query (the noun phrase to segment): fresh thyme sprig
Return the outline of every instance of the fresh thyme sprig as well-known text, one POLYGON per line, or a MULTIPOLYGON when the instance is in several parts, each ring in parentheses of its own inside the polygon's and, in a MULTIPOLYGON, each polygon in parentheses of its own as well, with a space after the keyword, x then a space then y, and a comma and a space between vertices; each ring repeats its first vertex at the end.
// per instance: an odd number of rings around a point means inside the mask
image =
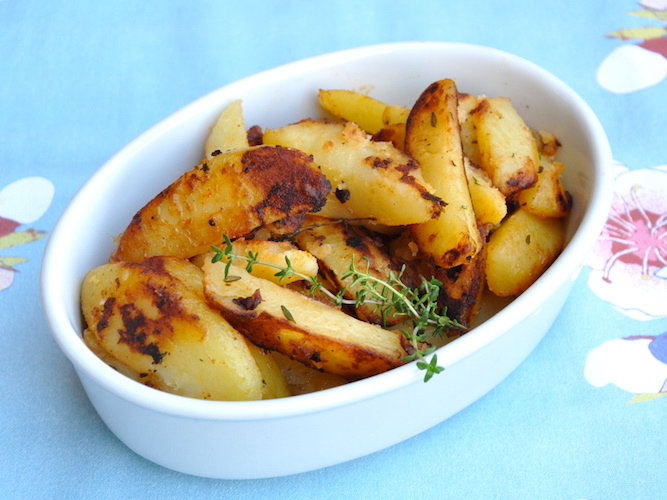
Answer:
POLYGON ((462 324, 448 317, 446 308, 440 307, 437 301, 442 283, 436 279, 423 280, 421 287, 410 288, 401 281, 402 271, 398 273, 390 272, 386 280, 359 269, 352 263, 348 271, 341 276, 341 281, 348 281, 347 285, 336 294, 328 290, 317 276, 309 276, 296 271, 287 256, 284 266, 260 260, 258 252, 249 252, 244 255, 235 253, 230 239, 226 235, 224 248, 211 246, 215 253, 212 263, 225 261, 225 280, 234 280, 239 278, 230 274, 232 262, 236 259, 246 261, 245 267, 248 272, 252 272, 253 267, 259 264, 277 269, 275 276, 282 280, 294 276, 309 281, 311 294, 320 291, 328 296, 338 305, 344 304, 358 306, 365 304, 373 304, 378 308, 382 318, 393 316, 401 316, 410 322, 411 329, 401 331, 409 343, 412 352, 402 360, 408 362, 417 360, 416 367, 425 371, 424 382, 428 381, 435 375, 443 371, 443 367, 438 365, 437 356, 434 352, 435 348, 426 343, 429 336, 441 337, 450 329, 463 329, 462 324), (351 299, 344 297, 352 289, 356 289, 355 298, 351 299))

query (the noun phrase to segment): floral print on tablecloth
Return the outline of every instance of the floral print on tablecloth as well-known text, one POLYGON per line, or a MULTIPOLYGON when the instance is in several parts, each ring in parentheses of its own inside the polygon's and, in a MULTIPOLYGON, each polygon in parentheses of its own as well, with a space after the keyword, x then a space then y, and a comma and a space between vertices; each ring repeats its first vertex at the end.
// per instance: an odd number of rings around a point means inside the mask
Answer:
MULTIPOLYGON (((619 163, 616 167, 615 195, 608 220, 587 262, 591 270, 588 280, 590 289, 621 313, 637 321, 647 321, 667 318, 667 165, 646 169, 631 170, 619 163)), ((587 381, 597 387, 613 384, 636 395, 632 401, 653 399, 667 394, 667 332, 660 335, 628 335, 622 338, 607 341, 588 354, 584 373, 587 381)))
MULTIPOLYGON (((615 193, 611 212, 603 231, 587 263, 591 270, 588 280, 590 289, 620 313, 639 322, 664 321, 667 317, 667 165, 632 170, 618 163, 615 167, 615 193)), ((602 61, 597 73, 597 81, 603 89, 618 94, 637 92, 662 83, 667 77, 667 0, 645 0, 639 3, 641 10, 630 11, 630 15, 651 21, 643 26, 616 30, 606 36, 630 42, 616 48, 602 61)), ((667 394, 667 331, 656 335, 646 335, 624 330, 624 336, 606 341, 588 353, 584 370, 585 379, 596 388, 611 384, 634 395, 630 402, 654 400, 667 394)))
POLYGON ((43 215, 50 205, 54 194, 54 186, 50 181, 42 177, 25 177, 9 184, 0 190, 0 252, 0 291, 8 289, 12 284, 18 270, 17 266, 26 262, 27 258, 14 255, 5 256, 5 250, 38 240, 47 235, 45 231, 32 228, 22 229, 22 226, 33 223, 43 215))
POLYGON ((608 37, 630 42, 617 47, 608 54, 598 68, 597 77, 598 83, 605 89, 611 92, 621 94, 639 91, 659 84, 667 78, 667 0, 645 0, 638 3, 642 9, 628 12, 631 16, 645 19, 647 24, 640 27, 622 28, 607 34, 608 37))

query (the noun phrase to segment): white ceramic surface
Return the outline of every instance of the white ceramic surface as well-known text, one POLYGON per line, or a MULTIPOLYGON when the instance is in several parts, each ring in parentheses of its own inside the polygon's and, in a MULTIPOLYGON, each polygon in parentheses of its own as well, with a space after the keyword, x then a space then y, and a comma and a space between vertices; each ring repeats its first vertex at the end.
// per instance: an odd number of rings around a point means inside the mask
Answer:
POLYGON ((377 451, 409 438, 441 422, 480 398, 513 371, 544 337, 566 299, 586 254, 602 228, 611 202, 611 153, 603 129, 589 107, 565 84, 533 64, 509 54, 475 45, 433 42, 409 42, 362 47, 296 62, 240 80, 202 97, 137 138, 98 170, 68 205, 52 233, 43 260, 41 299, 56 341, 73 364, 90 399, 106 424, 128 447, 149 460, 184 473, 217 478, 258 478, 292 474, 329 466, 377 451), (133 382, 108 367, 86 348, 81 339, 82 321, 79 306, 79 285, 86 271, 106 261, 113 247, 112 236, 121 233, 134 213, 165 186, 199 161, 207 131, 223 107, 233 99, 243 98, 247 125, 273 127, 320 114, 316 97, 317 88, 368 89, 373 96, 391 103, 411 105, 430 82, 447 77, 456 79, 460 92, 509 96, 531 127, 553 131, 564 145, 560 157, 567 166, 565 181, 575 200, 568 231, 569 244, 554 264, 531 288, 502 311, 461 338, 437 351, 440 363, 447 369, 425 384, 413 363, 372 378, 323 392, 278 400, 251 402, 219 402, 195 400, 163 393, 133 382))

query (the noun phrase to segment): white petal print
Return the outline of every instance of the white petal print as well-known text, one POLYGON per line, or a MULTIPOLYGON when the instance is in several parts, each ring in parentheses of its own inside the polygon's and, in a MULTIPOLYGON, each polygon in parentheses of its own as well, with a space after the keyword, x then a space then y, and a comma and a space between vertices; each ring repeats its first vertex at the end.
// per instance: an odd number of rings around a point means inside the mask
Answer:
POLYGON ((4 187, 0 192, 0 217, 12 220, 21 224, 28 224, 33 222, 40 218, 46 211, 50 205, 54 194, 54 186, 49 180, 42 177, 26 177, 11 183, 4 187))
POLYGON ((7 289, 13 282, 15 273, 11 270, 0 268, 0 291, 7 289))
POLYGON ((623 339, 609 340, 590 352, 587 358, 584 373, 585 378, 592 386, 601 387, 611 383, 626 391, 637 394, 648 393, 658 393, 663 390, 667 379, 667 364, 661 362, 652 355, 648 347, 652 339, 632 339, 634 340, 623 339))
POLYGON ((639 2, 643 7, 654 10, 663 10, 667 9, 667 0, 641 0, 643 1, 639 2))
POLYGON ((647 50, 637 45, 627 44, 614 49, 601 63, 597 73, 597 82, 605 89, 614 93, 623 94, 645 89, 658 84, 667 78, 667 58, 655 52, 647 50))

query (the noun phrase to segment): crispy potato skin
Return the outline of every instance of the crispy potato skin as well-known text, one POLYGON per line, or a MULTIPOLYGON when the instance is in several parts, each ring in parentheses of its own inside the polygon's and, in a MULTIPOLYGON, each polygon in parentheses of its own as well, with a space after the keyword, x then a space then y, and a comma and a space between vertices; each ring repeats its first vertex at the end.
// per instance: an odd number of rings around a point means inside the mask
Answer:
POLYGON ((234 327, 245 335, 254 343, 267 349, 277 351, 308 366, 351 380, 356 380, 377 374, 401 365, 406 354, 401 342, 402 335, 361 321, 302 294, 250 275, 243 268, 232 266, 232 274, 241 278, 233 281, 224 280, 224 264, 207 263, 205 267, 205 292, 209 301, 234 327), (283 308, 288 309, 294 321, 286 317, 283 308))
POLYGON ((261 225, 272 223, 289 215, 317 211, 322 207, 331 187, 324 175, 313 165, 311 157, 299 151, 279 146, 261 146, 217 155, 189 171, 160 193, 134 216, 129 226, 121 236, 117 248, 111 257, 111 261, 141 262, 150 256, 163 255, 189 258, 206 251, 213 245, 219 243, 225 234, 231 238, 243 236, 261 225))

